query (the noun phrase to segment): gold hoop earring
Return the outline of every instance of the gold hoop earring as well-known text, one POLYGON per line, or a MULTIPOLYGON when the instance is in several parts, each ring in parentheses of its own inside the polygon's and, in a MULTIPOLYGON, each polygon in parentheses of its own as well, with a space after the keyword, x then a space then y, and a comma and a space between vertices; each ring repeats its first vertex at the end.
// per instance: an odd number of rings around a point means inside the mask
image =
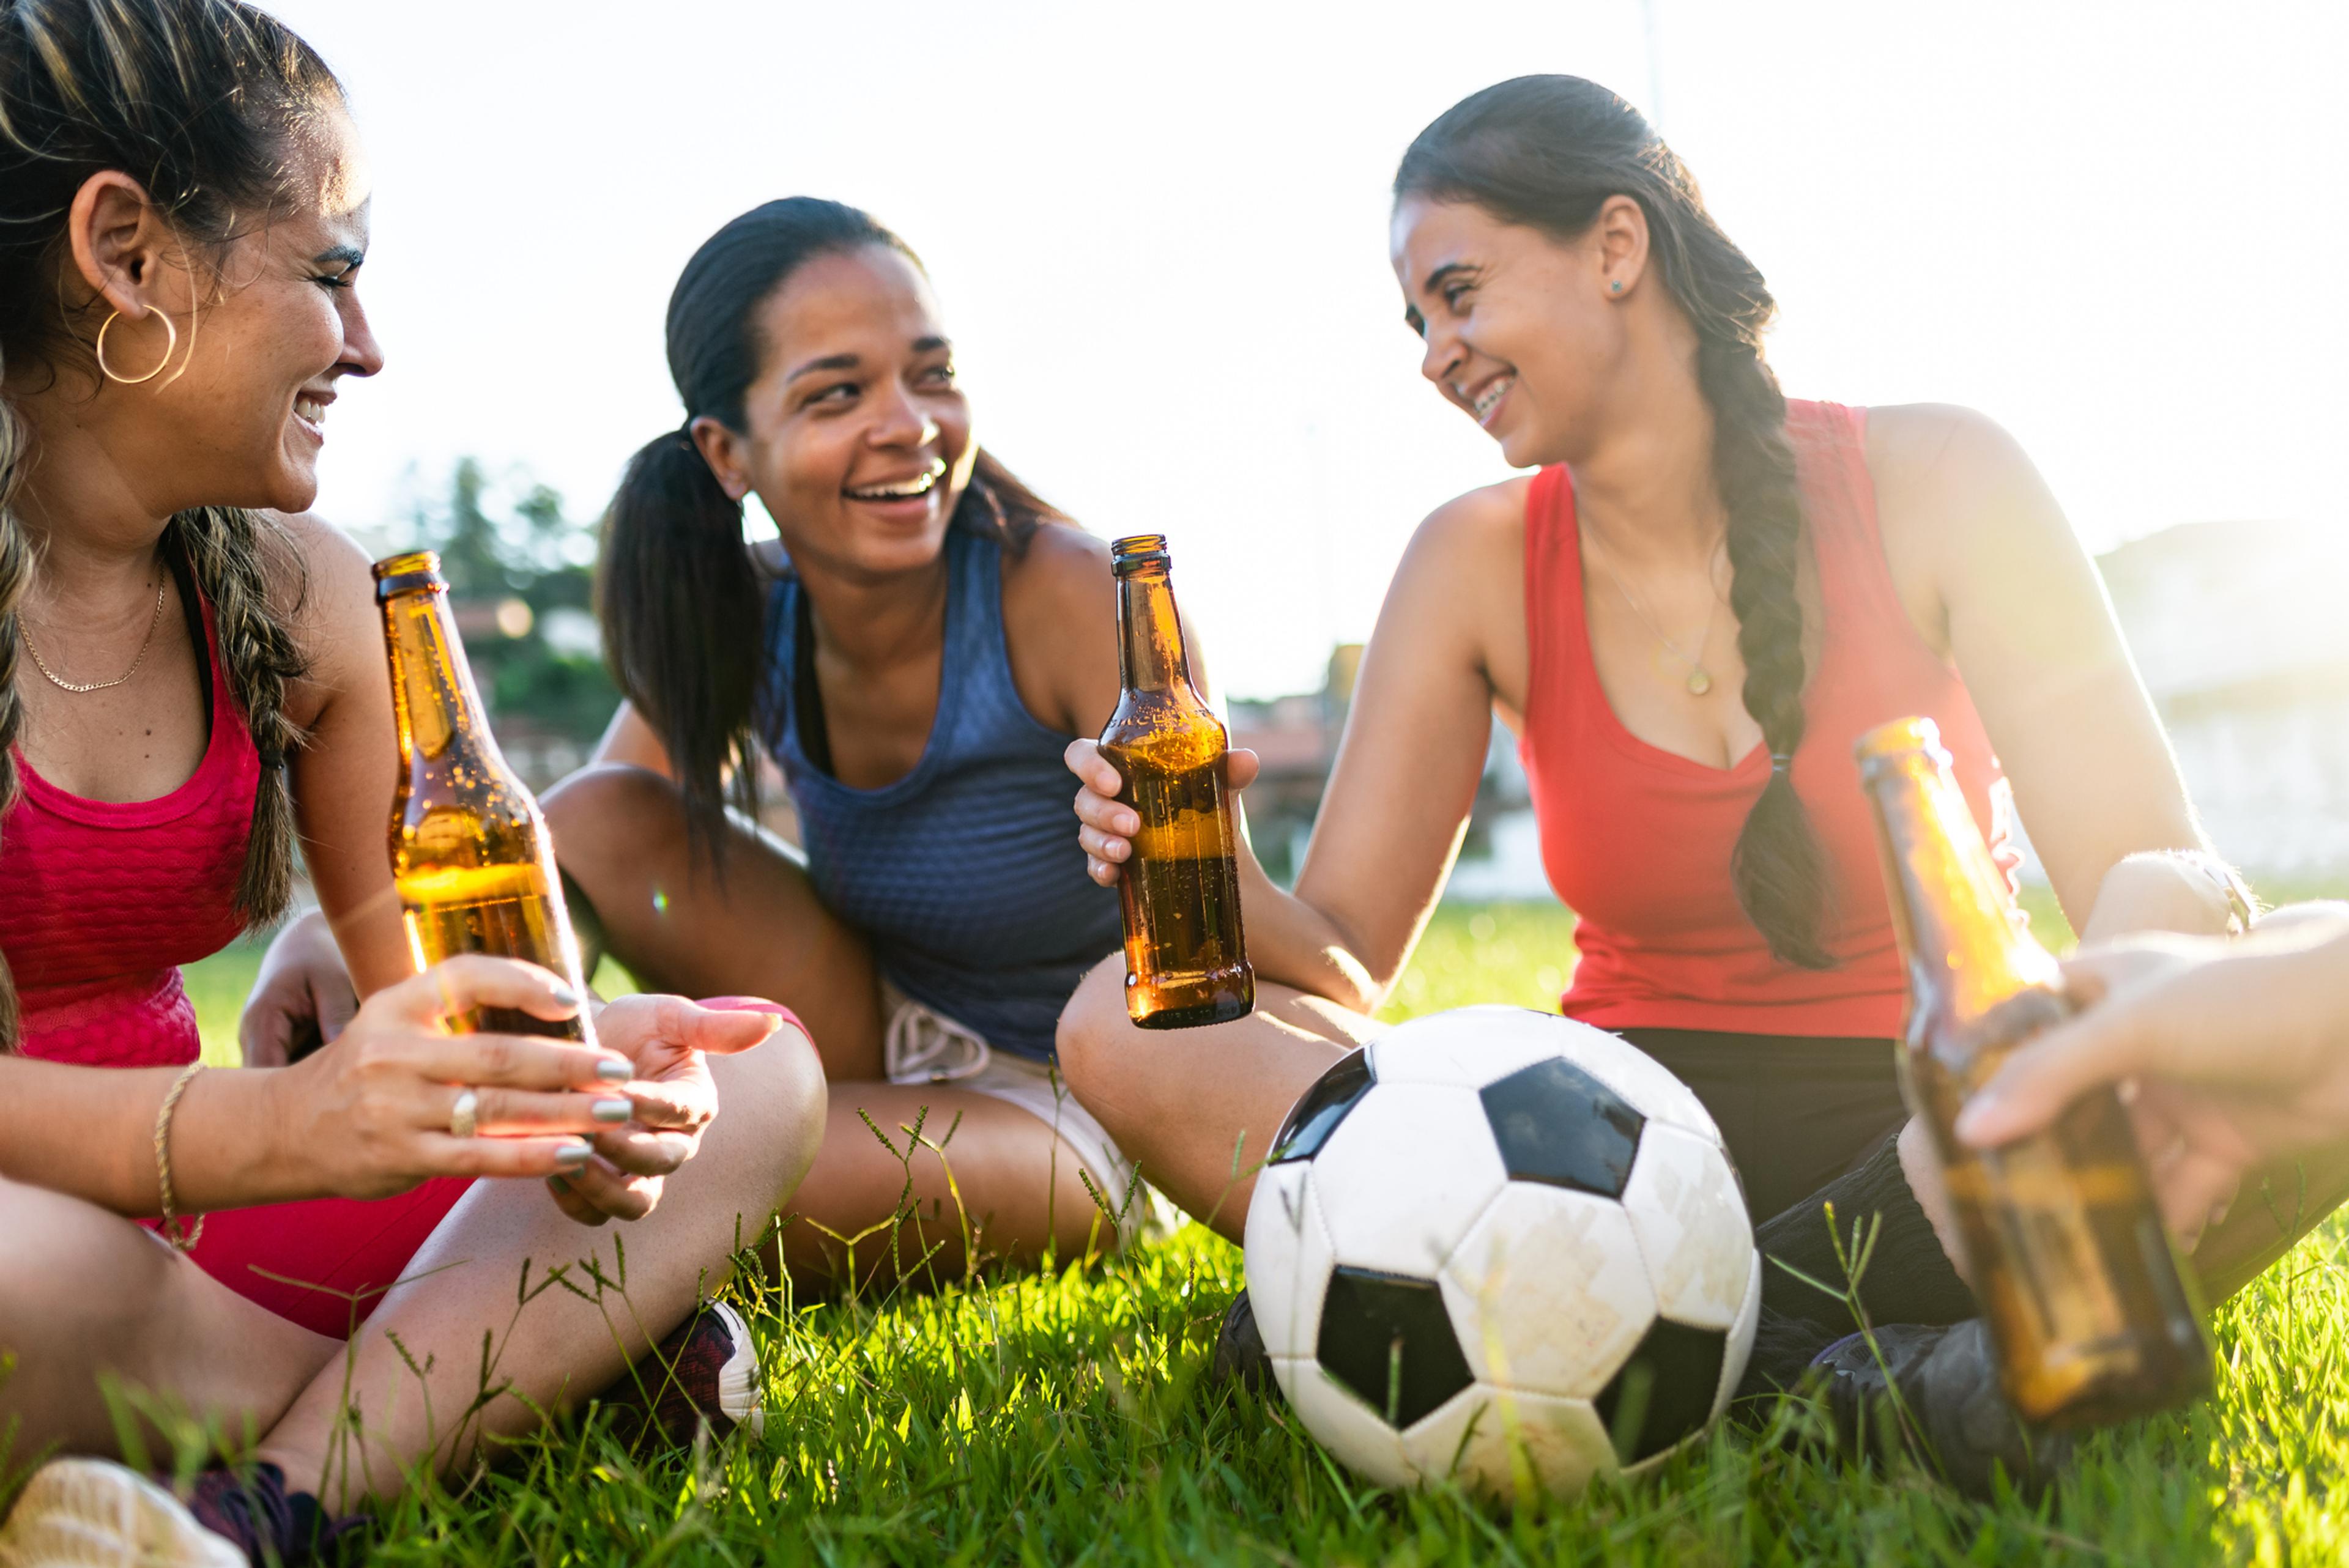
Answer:
POLYGON ((151 380, 168 366, 177 349, 177 329, 170 315, 160 310, 150 312, 166 325, 168 336, 166 352, 155 368, 140 377, 127 377, 112 371, 104 359, 104 344, 107 332, 122 313, 118 309, 112 313, 99 329, 94 346, 94 353, 100 370, 109 379, 122 385, 139 385, 151 380))

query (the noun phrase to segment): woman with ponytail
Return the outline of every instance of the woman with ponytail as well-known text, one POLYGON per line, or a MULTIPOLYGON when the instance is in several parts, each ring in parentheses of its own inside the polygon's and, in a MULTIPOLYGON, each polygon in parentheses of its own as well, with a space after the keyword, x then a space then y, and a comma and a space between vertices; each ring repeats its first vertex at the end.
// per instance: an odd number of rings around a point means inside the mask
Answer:
POLYGON ((450 1033, 477 1002, 565 1017, 581 1005, 543 970, 473 957, 413 977, 384 848, 395 755, 388 678, 366 557, 309 517, 327 407, 383 363, 357 289, 368 227, 367 173, 336 77, 299 37, 239 0, 0 0, 0 1426, 29 1454, 57 1449, 0 1526, 0 1563, 299 1561, 336 1516, 606 1387, 663 1335, 687 1398, 721 1426, 753 1410, 755 1357, 738 1319, 695 1310, 807 1165, 823 1107, 819 1068, 801 1039, 713 1066, 703 1057, 767 1037, 775 1020, 650 997, 605 1010, 600 1047, 450 1033), (296 1065, 207 1070, 178 967, 286 913, 297 839, 323 906, 369 999, 343 1037, 296 1065), (258 1436, 258 1467, 206 1472, 184 1503, 118 1464, 109 1380, 160 1395, 207 1425, 258 1436), (514 1279, 589 1259, 627 1286, 625 1310, 555 1290, 516 1310, 514 1279), (474 1408, 485 1334, 499 1337, 498 1392, 457 1430, 449 1414, 474 1408), (628 1237, 624 1277, 605 1221, 637 1217, 662 1210, 628 1237), (720 1081, 739 1108, 706 1139, 720 1081))
MULTIPOLYGON (((1687 170, 1628 103, 1580 78, 1528 76, 1475 93, 1435 120, 1405 152, 1394 185, 1392 255, 1429 382, 1495 439, 1510 465, 1540 471, 1461 497, 1430 516, 1405 554, 1362 665, 1335 772, 1293 896, 1247 873, 1248 933, 1323 951, 1352 981, 1338 987, 1259 966, 1258 1014, 1163 1047, 1126 1025, 1116 963, 1090 976, 1062 1022, 1060 1056, 1074 1091, 1171 1198, 1237 1237, 1249 1191, 1231 1181, 1234 1144, 1260 1157, 1294 1098, 1355 1041, 1406 960, 1461 840, 1496 710, 1518 735, 1552 885, 1581 919, 1566 1014, 1625 1035, 1692 1085, 1723 1130, 1757 1219, 1793 1208, 1806 1246, 1825 1247, 1816 1193, 1833 1182, 1842 1213, 1886 1212, 1878 1322, 1971 1311, 1912 1190, 1932 1169, 1905 1119, 1893 1067, 1906 991, 1851 745, 1867 727, 1911 713, 1936 718, 1977 821, 2011 868, 2010 801, 2019 806, 2060 898, 2088 941, 2131 930, 2225 931, 2240 883, 2208 853, 2163 737, 2085 553, 2024 456, 1983 418, 1945 406, 1857 409, 1784 397, 1761 348, 1775 306, 1762 274, 1710 216, 1687 170)), ((1081 835, 1099 880, 1113 882, 1135 827, 1111 768, 1079 745, 1081 835)), ((1801 1287, 1769 1269, 1770 1299, 1801 1287)), ((1816 1278, 1835 1264, 1799 1253, 1816 1278)))
MULTIPOLYGON (((1121 940, 1118 905, 1067 836, 1066 745, 1103 727, 1119 696, 1113 590, 1106 546, 1039 499, 978 442, 937 299, 911 248, 865 212, 834 201, 801 197, 769 201, 727 222, 687 262, 667 312, 667 358, 686 417, 632 457, 608 513, 598 590, 607 653, 626 698, 593 764, 545 797, 575 916, 636 977, 666 989, 773 995, 806 1019, 831 1082, 831 1129, 782 1237, 788 1264, 811 1282, 836 1281, 848 1266, 941 1281, 980 1261, 1073 1257, 1131 1234, 1147 1211, 1124 1157, 1051 1072, 1053 1029, 1077 981, 1121 940), (782 844, 753 825, 761 758, 780 765, 805 850, 782 844), (755 495, 781 537, 755 547, 746 540, 745 503, 755 495)), ((313 958, 298 958, 255 1005, 270 1035, 330 989, 313 958)))

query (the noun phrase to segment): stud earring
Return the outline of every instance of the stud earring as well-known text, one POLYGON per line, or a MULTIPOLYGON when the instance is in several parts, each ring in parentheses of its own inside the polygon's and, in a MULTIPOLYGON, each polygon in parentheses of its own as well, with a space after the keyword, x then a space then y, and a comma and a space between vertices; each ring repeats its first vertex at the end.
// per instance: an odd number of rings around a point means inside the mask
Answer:
POLYGON ((1624 285, 1620 279, 1610 282, 1610 293, 1619 294, 1624 285))

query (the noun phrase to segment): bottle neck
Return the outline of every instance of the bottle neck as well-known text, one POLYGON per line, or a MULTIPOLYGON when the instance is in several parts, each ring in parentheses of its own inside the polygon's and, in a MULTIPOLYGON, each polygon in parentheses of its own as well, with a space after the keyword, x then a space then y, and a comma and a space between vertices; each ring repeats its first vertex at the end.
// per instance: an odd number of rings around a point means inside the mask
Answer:
POLYGON ((1127 569, 1120 573, 1118 618, 1122 685, 1128 691, 1195 701, 1183 632, 1165 564, 1159 562, 1127 569))
POLYGON ((1919 750, 1869 758, 1862 768, 1873 807, 1893 922, 1912 988, 1912 1019, 1938 1018, 1951 1023, 1970 1022, 2021 990, 2054 985, 2059 975, 2053 957, 2032 938, 1948 766, 1933 753, 1919 750))
POLYGON ((423 763, 438 763, 453 748, 481 749, 490 735, 484 709, 464 657, 444 589, 415 588, 386 596, 381 603, 390 667, 401 768, 405 774, 423 763))

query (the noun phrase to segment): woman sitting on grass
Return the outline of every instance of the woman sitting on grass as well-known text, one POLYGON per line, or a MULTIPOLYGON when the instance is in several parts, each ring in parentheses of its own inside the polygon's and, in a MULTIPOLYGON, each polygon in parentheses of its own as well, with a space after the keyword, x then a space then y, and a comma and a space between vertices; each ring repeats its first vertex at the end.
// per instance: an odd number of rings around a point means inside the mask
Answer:
MULTIPOLYGON (((399 986, 411 969, 385 850, 395 737, 367 561, 334 531, 297 514, 315 498, 322 419, 340 384, 382 365, 355 285, 367 237, 367 182, 338 84, 299 37, 236 0, 24 0, 0 8, 0 1051, 11 1129, 0 1150, 0 1421, 17 1454, 113 1452, 104 1380, 128 1378, 227 1430, 259 1434, 260 1471, 247 1483, 208 1476, 194 1501, 208 1532, 118 1467, 72 1468, 17 1508, 0 1562, 46 1561, 59 1539, 116 1536, 124 1559, 210 1563, 293 1553, 292 1530, 395 1491, 605 1388, 725 1279, 738 1234, 756 1234, 812 1159, 824 1101, 814 1058, 799 1038, 705 1068, 697 1047, 742 1047, 772 1027, 653 1002, 615 1016, 605 1050, 436 1038, 449 1012, 504 988, 550 1017, 573 1008, 538 971, 471 965, 399 986), (199 1073, 197 1026, 176 969, 285 911, 297 828, 316 888, 367 993, 398 987, 358 1034, 283 1074, 199 1073), (629 1234, 625 1303, 546 1291, 516 1315, 520 1271, 595 1265, 617 1278, 616 1241, 580 1224, 645 1215, 658 1196, 662 1212, 629 1234), (498 1396, 460 1430, 437 1429, 480 1394, 483 1335, 499 1337, 498 1396), (714 1105, 713 1075, 731 1109, 683 1171, 714 1105), (161 1213, 168 1246, 122 1215, 161 1213)), ((748 1417, 757 1387, 748 1335, 726 1314, 696 1317, 666 1349, 697 1368, 713 1418, 748 1417)))
MULTIPOLYGON (((964 1217, 987 1254, 1030 1263, 1053 1245, 1064 1258, 1134 1228, 1126 1159, 1051 1076, 1053 1029, 1076 982, 1121 940, 1117 897, 1087 878, 1084 853, 1067 838, 1066 745, 1102 729, 1119 696, 1114 595, 1106 547, 1039 499, 978 444, 937 299, 911 249, 864 212, 833 201, 793 197, 756 207, 720 228, 685 266, 667 309, 667 354, 687 418, 633 458, 607 520, 600 592, 606 647, 627 699, 592 764, 543 801, 577 918, 632 975, 667 990, 755 993, 788 1002, 809 1025, 833 1088, 830 1130, 783 1238, 794 1271, 823 1279, 846 1267, 840 1238, 866 1233, 857 1264, 951 1278, 965 1267, 964 1217), (761 748, 781 765, 806 850, 802 856, 726 809, 747 804, 761 748), (754 494, 775 523, 779 544, 746 544, 743 504, 754 494), (890 1246, 874 1230, 897 1213, 910 1177, 916 1212, 890 1246), (1126 1214, 1109 1226, 1092 1193, 1126 1214)), ((332 984, 289 933, 287 958, 254 1006, 299 1013, 332 984)))

